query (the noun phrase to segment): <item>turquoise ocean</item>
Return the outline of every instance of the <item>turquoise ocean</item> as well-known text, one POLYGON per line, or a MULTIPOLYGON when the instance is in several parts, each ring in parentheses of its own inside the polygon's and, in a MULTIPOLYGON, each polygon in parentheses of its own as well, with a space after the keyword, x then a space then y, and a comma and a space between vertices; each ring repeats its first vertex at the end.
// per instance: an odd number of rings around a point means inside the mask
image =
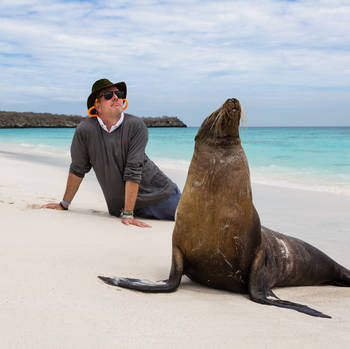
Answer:
MULTIPOLYGON (((295 188, 314 191, 327 192, 343 195, 350 195, 350 127, 241 127, 240 132, 241 140, 249 162, 252 182, 290 188, 295 188)), ((71 140, 75 129, 56 128, 58 129, 0 129, 0 153, 19 153, 24 155, 41 155, 43 159, 53 159, 63 157, 68 158, 71 140)), ((149 140, 146 151, 147 155, 164 169, 179 169, 187 170, 193 153, 195 136, 199 128, 191 127, 187 128, 149 128, 149 140)))

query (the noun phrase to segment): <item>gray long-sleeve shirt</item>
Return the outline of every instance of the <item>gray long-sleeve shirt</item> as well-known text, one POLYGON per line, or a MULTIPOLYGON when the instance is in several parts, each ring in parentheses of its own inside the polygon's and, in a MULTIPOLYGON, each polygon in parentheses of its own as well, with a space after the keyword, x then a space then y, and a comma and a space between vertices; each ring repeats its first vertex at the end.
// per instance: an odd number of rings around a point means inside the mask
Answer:
POLYGON ((107 203, 109 214, 119 216, 121 210, 124 206, 125 186, 125 181, 131 181, 139 184, 139 190, 136 202, 135 209, 147 206, 163 200, 170 196, 174 189, 174 183, 145 155, 145 149, 148 139, 148 129, 142 120, 134 116, 126 115, 120 127, 110 133, 103 130, 95 118, 89 118, 81 122, 76 129, 71 146, 71 159, 70 172, 82 178, 93 167, 107 203))

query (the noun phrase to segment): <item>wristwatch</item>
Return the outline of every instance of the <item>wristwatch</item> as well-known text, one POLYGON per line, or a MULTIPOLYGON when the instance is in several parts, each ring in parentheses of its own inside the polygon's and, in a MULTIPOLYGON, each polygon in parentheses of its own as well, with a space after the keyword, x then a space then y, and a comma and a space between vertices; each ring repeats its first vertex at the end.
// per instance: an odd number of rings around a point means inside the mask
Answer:
POLYGON ((132 210, 126 210, 122 209, 121 211, 120 218, 128 218, 133 219, 134 217, 134 211, 132 210))
POLYGON ((70 202, 67 202, 63 200, 61 200, 59 204, 63 210, 68 210, 69 204, 70 206, 70 202))

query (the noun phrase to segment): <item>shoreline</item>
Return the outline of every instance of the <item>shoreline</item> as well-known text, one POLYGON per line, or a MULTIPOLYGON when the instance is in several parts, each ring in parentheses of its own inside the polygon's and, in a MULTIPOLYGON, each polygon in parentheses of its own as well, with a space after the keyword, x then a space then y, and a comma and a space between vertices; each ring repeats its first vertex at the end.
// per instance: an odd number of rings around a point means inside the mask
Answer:
MULTIPOLYGON (((96 275, 138 277, 153 280, 162 280, 168 277, 171 257, 171 239, 174 222, 146 220, 153 228, 149 229, 123 226, 119 219, 108 215, 103 196, 94 177, 88 175, 82 184, 68 212, 36 208, 43 203, 57 201, 63 196, 68 169, 60 165, 4 156, 0 151, 0 184, 1 243, 0 266, 2 280, 0 289, 2 345, 7 348, 58 348, 142 347, 225 348, 229 347, 260 348, 331 347, 346 348, 349 343, 350 320, 348 315, 350 311, 349 289, 345 287, 324 286, 279 288, 274 291, 279 297, 311 306, 332 316, 330 320, 313 318, 294 311, 261 305, 250 301, 248 296, 208 288, 197 284, 184 277, 178 291, 170 294, 146 294, 110 287, 98 280, 96 275)), ((286 189, 253 184, 253 199, 263 224, 274 230, 303 239, 319 248, 345 267, 350 268, 349 204, 350 197, 286 189)), ((180 185, 185 182, 186 172, 170 170, 165 172, 180 185)))
MULTIPOLYGON (((318 240, 320 236, 335 244, 342 251, 346 250, 350 251, 350 240, 347 236, 349 231, 350 219, 348 212, 350 205, 350 196, 333 193, 282 187, 252 182, 253 202, 260 216, 262 224, 274 230, 303 239, 318 247, 318 240)), ((24 155, 16 152, 0 151, 0 160, 2 165, 0 192, 0 203, 14 205, 21 209, 32 209, 49 201, 58 202, 63 194, 65 187, 70 162, 68 155, 53 157, 46 155, 29 153, 24 155)), ((71 207, 79 211, 100 212, 109 217, 105 201, 97 180, 92 169, 85 177, 71 207)), ((159 167, 179 186, 182 192, 187 176, 187 171, 159 167)))
MULTIPOLYGON (((288 180, 295 174, 289 174, 288 177, 279 177, 278 173, 271 173, 276 177, 267 178, 270 172, 263 173, 265 169, 250 167, 252 186, 259 186, 259 185, 289 190, 293 190, 317 193, 321 193, 339 196, 344 196, 350 198, 350 182, 342 188, 327 182, 323 183, 325 180, 323 176, 319 176, 317 185, 312 186, 314 177, 309 174, 304 176, 305 183, 301 183, 295 178, 293 183, 288 180)), ((1 142, 0 156, 17 159, 28 162, 32 161, 38 163, 52 165, 59 167, 63 167, 68 170, 70 162, 70 156, 69 149, 50 146, 32 146, 9 145, 1 142)), ((174 160, 159 158, 153 158, 153 161, 165 172, 178 172, 183 174, 179 176, 180 180, 180 189, 182 189, 185 182, 182 178, 187 176, 187 172, 190 161, 184 160, 174 160)))

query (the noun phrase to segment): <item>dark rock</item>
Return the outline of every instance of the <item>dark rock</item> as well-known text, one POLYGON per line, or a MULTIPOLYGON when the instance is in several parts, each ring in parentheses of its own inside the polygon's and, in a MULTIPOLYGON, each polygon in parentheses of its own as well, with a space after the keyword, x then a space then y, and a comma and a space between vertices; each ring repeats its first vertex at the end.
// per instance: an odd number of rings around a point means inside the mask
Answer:
POLYGON ((12 112, 8 112, 0 111, 0 128, 60 128, 68 128, 76 127, 80 122, 83 118, 80 116, 69 116, 57 114, 41 113, 23 112, 25 113, 12 112))
POLYGON ((161 117, 142 117, 142 118, 145 123, 147 127, 188 127, 181 120, 176 117, 173 117, 163 116, 161 117))
MULTIPOLYGON (((12 112, 0 111, 0 128, 74 128, 86 117, 79 116, 58 114, 23 112, 12 112)), ((170 117, 165 116, 161 117, 142 117, 147 127, 187 127, 183 122, 176 117, 170 117)), ((124 113, 127 115, 132 115, 130 114, 124 113)))

